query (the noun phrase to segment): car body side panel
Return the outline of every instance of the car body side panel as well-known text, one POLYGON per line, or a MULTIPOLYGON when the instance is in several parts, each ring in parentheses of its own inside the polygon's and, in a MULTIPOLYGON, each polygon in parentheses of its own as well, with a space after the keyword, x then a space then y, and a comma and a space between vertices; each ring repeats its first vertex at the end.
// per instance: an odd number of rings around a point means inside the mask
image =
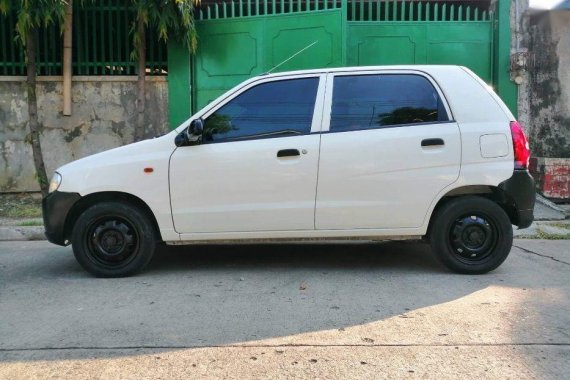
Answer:
POLYGON ((170 208, 168 181, 168 168, 169 158, 174 150, 174 138, 177 133, 173 132, 164 136, 117 148, 87 157, 63 166, 57 170, 62 176, 62 182, 58 191, 79 193, 82 197, 99 192, 121 192, 130 194, 139 198, 147 204, 156 218, 162 237, 165 241, 178 240, 179 236, 174 230, 170 208), (144 168, 152 168, 152 173, 145 173, 144 168))
POLYGON ((461 144, 457 124, 452 122, 427 125, 403 126, 399 127, 323 134, 322 138, 316 211, 316 229, 391 228, 408 228, 421 226, 426 212, 434 197, 443 188, 454 182, 458 178, 461 149, 461 144), (422 139, 441 138, 446 142, 444 146, 421 147, 422 139))
POLYGON ((293 229, 314 229, 314 203, 318 162, 320 135, 310 135, 180 147, 176 150, 171 159, 170 174, 173 218, 176 231, 182 233, 233 232, 293 229), (295 149, 302 153, 298 156, 277 158, 277 151, 295 149))
POLYGON ((510 125, 512 114, 505 112, 506 107, 499 98, 494 96, 491 89, 471 74, 460 67, 454 67, 452 71, 446 67, 435 67, 431 71, 434 78, 440 86, 451 108, 454 118, 458 123, 460 129, 462 150, 460 175, 453 187, 459 187, 469 185, 486 185, 497 186, 503 181, 511 177, 514 169, 514 157, 510 125), (488 134, 505 135, 508 146, 507 154, 499 157, 487 158, 481 154, 481 137, 488 134))
POLYGON ((424 226, 427 228, 433 210, 442 197, 454 189, 472 185, 480 185, 497 186, 512 176, 514 169, 514 158, 512 138, 510 130, 510 122, 513 118, 512 114, 500 99, 494 93, 491 88, 466 69, 459 67, 433 67, 429 70, 434 79, 439 85, 451 108, 452 113, 460 128, 462 149, 461 158, 461 168, 458 180, 441 191, 433 201, 424 220, 424 226), (505 155, 488 158, 483 156, 481 152, 481 137, 489 134, 500 136, 505 136, 508 147, 505 155))

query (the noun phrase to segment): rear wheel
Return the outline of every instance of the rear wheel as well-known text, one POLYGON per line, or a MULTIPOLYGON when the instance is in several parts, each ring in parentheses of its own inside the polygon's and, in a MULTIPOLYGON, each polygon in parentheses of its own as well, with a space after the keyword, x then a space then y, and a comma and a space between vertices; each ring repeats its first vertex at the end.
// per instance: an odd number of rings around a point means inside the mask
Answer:
POLYGON ((156 242, 154 227, 148 217, 138 208, 129 204, 114 202, 102 202, 92 206, 82 213, 75 224, 72 234, 72 244, 74 255, 83 268, 98 277, 122 277, 134 274, 142 270, 151 259, 155 250, 156 242))
POLYGON ((512 225, 505 211, 497 204, 485 198, 473 196, 467 196, 454 199, 443 205, 434 217, 430 235, 430 242, 433 251, 443 264, 456 272, 470 274, 479 274, 488 272, 495 269, 504 262, 511 250, 513 237, 512 225))

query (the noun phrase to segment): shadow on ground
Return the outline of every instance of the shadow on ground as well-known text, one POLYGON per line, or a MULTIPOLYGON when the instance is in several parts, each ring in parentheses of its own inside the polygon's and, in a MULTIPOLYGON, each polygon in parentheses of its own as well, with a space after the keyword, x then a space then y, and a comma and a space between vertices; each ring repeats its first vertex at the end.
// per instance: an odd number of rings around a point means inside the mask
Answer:
POLYGON ((395 241, 392 242, 364 243, 357 242, 353 243, 321 244, 308 243, 288 244, 269 244, 166 246, 159 247, 156 255, 150 265, 147 272, 153 276, 156 272, 168 272, 173 273, 195 269, 206 270, 226 268, 241 268, 256 271, 263 271, 273 268, 279 268, 293 270, 328 269, 345 269, 382 268, 386 270, 420 271, 425 273, 434 272, 439 273, 447 271, 434 259, 426 243, 395 241))
MULTIPOLYGON (((2 244, 0 254, 0 338, 0 361, 11 361, 19 350, 61 350, 61 355, 49 356, 50 360, 93 357, 93 349, 104 349, 116 356, 132 354, 128 349, 145 348, 168 351, 183 348, 235 344, 330 330, 337 331, 411 313, 416 310, 457 300, 493 285, 508 287, 532 286, 532 268, 520 267, 513 257, 491 274, 480 276, 453 275, 436 262, 425 244, 405 242, 338 244, 242 245, 161 247, 147 270, 138 276, 120 279, 99 279, 91 277, 77 265, 69 248, 56 247, 43 242, 2 244)), ((355 339, 360 343, 368 343, 366 335, 355 339)))

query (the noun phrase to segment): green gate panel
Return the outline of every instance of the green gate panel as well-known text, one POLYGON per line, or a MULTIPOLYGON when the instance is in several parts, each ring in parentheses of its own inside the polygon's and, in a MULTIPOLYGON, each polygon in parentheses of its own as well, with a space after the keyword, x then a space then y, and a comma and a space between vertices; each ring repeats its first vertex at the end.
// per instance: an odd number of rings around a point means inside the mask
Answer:
POLYGON ((400 23, 349 23, 348 28, 348 64, 353 66, 376 65, 417 64, 425 62, 425 47, 426 31, 424 25, 408 23, 404 24, 400 23))
POLYGON ((197 29, 199 37, 199 47, 194 61, 195 65, 194 78, 194 95, 193 111, 199 109, 238 83, 263 72, 263 68, 261 64, 262 58, 264 18, 252 18, 250 19, 236 19, 210 20, 197 23, 197 29))
POLYGON ((492 21, 470 22, 439 22, 427 21, 425 22, 369 22, 365 23, 353 22, 348 23, 348 64, 356 66, 373 65, 423 64, 450 64, 467 66, 489 83, 492 83, 492 21))
POLYGON ((194 111, 198 110, 234 86, 245 80, 268 71, 302 50, 306 49, 278 67, 274 72, 315 68, 343 66, 342 43, 342 10, 336 10, 277 15, 262 17, 205 20, 197 22, 197 29, 200 39, 195 61, 194 84, 194 111))
POLYGON ((257 66, 257 40, 248 32, 230 32, 228 33, 213 34, 208 36, 208 41, 202 49, 199 61, 201 70, 207 75, 211 77, 222 77, 238 75, 251 75, 257 66))
POLYGON ((490 48, 489 43, 478 43, 454 41, 455 42, 430 42, 428 48, 428 64, 435 64, 458 65, 468 67, 482 78, 486 83, 491 83, 492 77, 491 73, 490 48))
POLYGON ((490 21, 483 22, 465 22, 467 23, 456 22, 451 25, 447 25, 442 23, 431 23, 427 28, 428 33, 427 60, 427 64, 446 64, 459 65, 468 67, 476 73, 484 80, 488 83, 492 83, 492 25, 490 21))
POLYGON ((401 62, 415 62, 417 43, 408 36, 367 36, 364 40, 359 42, 357 56, 359 65, 376 65, 378 61, 388 65, 397 64, 401 62))
POLYGON ((285 61, 282 65, 278 67, 278 71, 283 71, 305 69, 321 67, 329 67, 334 64, 335 57, 333 49, 334 37, 325 27, 307 27, 309 28, 279 29, 273 31, 269 31, 269 35, 273 35, 271 43, 271 55, 267 57, 269 63, 268 67, 273 67, 285 61), (286 60, 304 48, 308 48, 290 60, 286 60))

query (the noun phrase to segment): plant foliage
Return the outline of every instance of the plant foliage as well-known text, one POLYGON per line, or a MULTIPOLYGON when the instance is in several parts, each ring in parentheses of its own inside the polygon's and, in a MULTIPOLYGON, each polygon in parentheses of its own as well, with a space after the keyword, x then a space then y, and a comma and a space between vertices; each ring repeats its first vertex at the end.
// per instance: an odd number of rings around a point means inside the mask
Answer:
POLYGON ((157 29, 159 39, 166 42, 171 38, 178 40, 189 50, 195 52, 197 45, 197 35, 194 22, 193 11, 194 7, 200 3, 200 0, 133 0, 133 5, 136 12, 136 18, 132 24, 131 31, 135 48, 131 54, 131 59, 137 59, 139 54, 137 48, 140 44, 141 37, 137 29, 138 22, 142 21, 146 27, 157 29))
MULTIPOLYGON (((35 29, 47 27, 54 23, 60 23, 63 32, 63 21, 65 17, 65 9, 67 4, 67 0, 20 0, 17 9, 17 20, 16 24, 17 40, 24 46, 26 46, 28 34, 35 29)), ((13 6, 14 1, 8 0, 0 0, 0 12, 6 14, 10 7, 13 6)))

